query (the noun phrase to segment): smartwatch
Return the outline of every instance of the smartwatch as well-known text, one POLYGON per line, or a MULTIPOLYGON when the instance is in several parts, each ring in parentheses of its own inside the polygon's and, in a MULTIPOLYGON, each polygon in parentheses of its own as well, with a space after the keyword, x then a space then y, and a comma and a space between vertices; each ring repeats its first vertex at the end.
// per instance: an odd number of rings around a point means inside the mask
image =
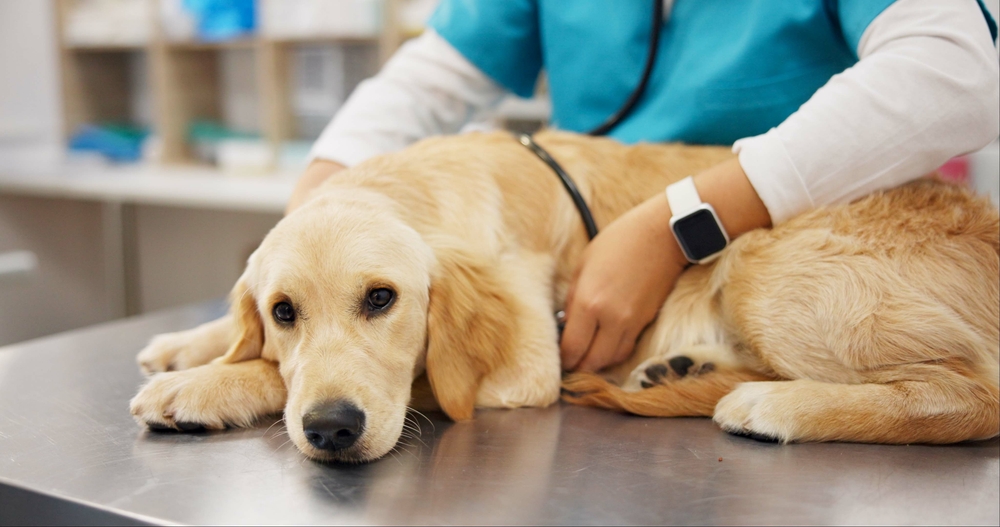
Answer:
POLYGON ((713 207, 709 204, 702 201, 690 176, 666 187, 666 195, 671 211, 670 227, 685 256, 690 263, 703 264, 714 260, 729 243, 729 239, 713 207))

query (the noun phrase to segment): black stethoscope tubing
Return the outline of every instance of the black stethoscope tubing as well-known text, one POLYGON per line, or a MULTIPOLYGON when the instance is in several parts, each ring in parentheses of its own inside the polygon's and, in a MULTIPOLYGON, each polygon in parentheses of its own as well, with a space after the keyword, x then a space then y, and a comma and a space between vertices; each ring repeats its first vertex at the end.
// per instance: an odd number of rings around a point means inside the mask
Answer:
MULTIPOLYGON (((646 89, 656 58, 663 17, 663 0, 653 0, 653 22, 647 58, 640 81, 621 108, 600 125, 586 134, 593 136, 601 136, 606 134, 625 119, 632 111, 646 89)), ((579 212, 587 232, 588 237, 591 241, 598 233, 596 223, 588 206, 573 180, 551 155, 534 141, 530 134, 517 134, 519 142, 530 150, 553 170, 559 178, 572 199, 579 212)))
POLYGON ((604 136, 624 120, 632 111, 643 94, 648 84, 657 56, 659 39, 662 27, 663 17, 663 0, 653 0, 653 21, 646 61, 640 81, 620 109, 611 116, 602 124, 586 133, 592 136, 604 136))
POLYGON ((598 228, 587 204, 572 178, 547 151, 535 142, 530 134, 521 133, 516 135, 520 143, 531 150, 537 157, 547 164, 558 177, 578 210, 587 232, 588 239, 592 240, 598 234, 598 228))
MULTIPOLYGON (((663 0, 653 0, 653 23, 648 54, 640 81, 621 108, 600 125, 586 134, 593 136, 603 136, 624 120, 632 111, 646 89, 656 59, 663 16, 663 0)), ((577 208, 585 227, 590 241, 599 233, 596 223, 588 206, 572 178, 547 151, 535 142, 530 134, 521 133, 516 135, 520 143, 529 149, 540 159, 548 165, 559 178, 577 208)), ((565 312, 560 310, 555 315, 559 336, 561 337, 565 322, 565 312)))

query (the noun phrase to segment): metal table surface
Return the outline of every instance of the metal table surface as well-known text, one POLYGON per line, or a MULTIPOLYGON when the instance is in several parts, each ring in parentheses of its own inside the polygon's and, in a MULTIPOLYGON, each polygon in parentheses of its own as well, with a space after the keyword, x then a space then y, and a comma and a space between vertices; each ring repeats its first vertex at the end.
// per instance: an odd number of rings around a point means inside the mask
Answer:
POLYGON ((215 302, 75 331, 0 349, 0 523, 12 523, 400 524, 996 524, 1000 521, 1000 442, 995 440, 944 447, 837 444, 774 445, 727 435, 706 419, 647 419, 564 405, 543 409, 480 412, 472 423, 453 424, 434 414, 422 422, 422 434, 382 460, 364 465, 325 465, 305 460, 288 442, 280 422, 268 421, 253 429, 184 435, 145 432, 132 421, 126 405, 142 380, 133 357, 152 334, 191 327, 221 313, 223 304, 215 302))

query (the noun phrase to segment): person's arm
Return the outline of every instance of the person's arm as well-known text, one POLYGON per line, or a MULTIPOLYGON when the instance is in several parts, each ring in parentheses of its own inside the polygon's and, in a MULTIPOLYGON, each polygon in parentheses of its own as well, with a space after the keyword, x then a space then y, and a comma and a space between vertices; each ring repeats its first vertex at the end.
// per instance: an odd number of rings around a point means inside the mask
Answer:
MULTIPOLYGON (((882 188, 891 187, 931 172, 953 156, 979 148, 995 138, 1000 130, 997 54, 976 1, 899 0, 873 20, 858 43, 859 64, 833 78, 783 124, 761 136, 741 140, 733 147, 740 157, 695 176, 695 183, 703 200, 712 204, 732 239, 751 229, 779 222, 818 205, 848 201, 882 188)), ((664 196, 658 195, 609 224, 587 249, 567 303, 567 322, 561 343, 563 368, 593 371, 623 361, 631 354, 637 336, 656 314, 686 263, 669 229, 670 212, 664 196)))
POLYGON ((286 215, 294 210, 307 201, 316 188, 333 174, 347 167, 337 162, 320 159, 314 159, 297 181, 295 186, 286 206, 285 213, 286 215))
POLYGON ((315 143, 310 154, 313 160, 298 182, 287 208, 288 212, 300 205, 319 184, 336 171, 377 155, 398 150, 422 138, 438 134, 455 133, 477 113, 495 107, 506 93, 504 89, 481 71, 445 40, 432 30, 427 30, 423 35, 405 44, 390 60, 376 76, 360 84, 315 143))
POLYGON ((980 149, 1000 134, 1000 79, 997 53, 984 17, 976 0, 896 0, 868 25, 858 43, 859 62, 827 83, 795 113, 766 134, 737 141, 734 147, 750 180, 776 223, 816 206, 850 201, 880 189, 893 187, 934 171, 952 157, 980 149))
MULTIPOLYGON (((688 264, 670 229, 669 222, 672 215, 665 193, 661 192, 610 223, 590 244, 584 253, 575 282, 567 299, 566 315, 567 321, 560 344, 562 365, 567 370, 593 371, 624 361, 630 356, 640 332, 656 315, 680 274, 688 264)), ((755 228, 771 226, 768 212, 744 173, 736 158, 695 175, 694 181, 700 197, 714 207, 724 228, 732 239, 755 228)))

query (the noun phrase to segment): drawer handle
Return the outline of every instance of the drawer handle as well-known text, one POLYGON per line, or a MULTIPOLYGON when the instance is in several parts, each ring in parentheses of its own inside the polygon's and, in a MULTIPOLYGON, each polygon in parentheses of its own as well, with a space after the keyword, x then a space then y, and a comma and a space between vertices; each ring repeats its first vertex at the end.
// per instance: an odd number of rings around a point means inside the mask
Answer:
POLYGON ((36 270, 38 266, 38 257, 31 251, 22 250, 20 251, 0 252, 0 279, 28 274, 36 270))

